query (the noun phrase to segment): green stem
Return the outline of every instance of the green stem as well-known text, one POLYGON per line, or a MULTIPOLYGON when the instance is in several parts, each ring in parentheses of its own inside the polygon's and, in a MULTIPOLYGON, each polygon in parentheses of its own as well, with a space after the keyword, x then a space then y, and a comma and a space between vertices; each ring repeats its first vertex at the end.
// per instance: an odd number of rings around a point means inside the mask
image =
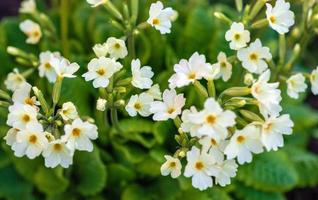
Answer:
POLYGON ((209 98, 207 97, 209 96, 207 91, 205 87, 198 81, 195 81, 193 84, 198 93, 205 98, 209 98))
POLYGON ((283 66, 285 61, 286 51, 286 39, 284 34, 280 34, 279 37, 279 64, 278 62, 279 66, 279 67, 283 66))
POLYGON ((61 32, 61 42, 63 55, 66 57, 69 57, 69 49, 68 32, 68 22, 69 4, 69 0, 61 0, 60 8, 61 32))
POLYGON ((213 80, 208 80, 208 84, 207 82, 208 88, 208 93, 210 97, 215 97, 216 96, 216 92, 214 82, 213 80))
POLYGON ((120 127, 119 125, 118 116, 117 109, 112 107, 111 110, 111 119, 112 123, 115 127, 119 133, 123 133, 123 132, 120 127))
POLYGON ((127 34, 128 44, 128 50, 131 57, 133 60, 136 56, 135 49, 135 40, 134 35, 132 31, 129 31, 128 36, 127 34))
POLYGON ((177 128, 180 128, 182 122, 179 116, 177 116, 177 117, 173 119, 174 123, 177 128))

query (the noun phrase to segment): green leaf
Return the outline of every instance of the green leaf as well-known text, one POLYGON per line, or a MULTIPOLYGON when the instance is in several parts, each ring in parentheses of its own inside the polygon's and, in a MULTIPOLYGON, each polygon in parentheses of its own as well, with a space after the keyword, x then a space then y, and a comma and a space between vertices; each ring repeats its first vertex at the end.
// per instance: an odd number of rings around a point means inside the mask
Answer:
POLYGON ((154 124, 154 128, 153 133, 155 138, 159 144, 163 144, 165 141, 169 136, 173 136, 174 131, 174 127, 172 122, 170 121, 166 121, 164 122, 157 122, 154 124))
POLYGON ((74 167, 76 172, 77 180, 78 180, 77 191, 81 194, 85 196, 97 194, 99 192, 104 188, 106 184, 107 174, 106 168, 104 164, 102 162, 100 157, 99 152, 97 147, 95 147, 93 152, 76 152, 75 156, 74 157, 74 167))
POLYGON ((239 199, 248 200, 283 200, 285 199, 283 194, 282 193, 274 192, 265 192, 257 190, 251 187, 246 186, 242 183, 238 183, 236 186, 235 193, 239 198, 239 199))
POLYGON ((159 162, 149 156, 146 158, 138 164, 136 168, 137 172, 138 172, 143 175, 152 176, 152 177, 159 176, 160 174, 160 167, 162 163, 159 162))
POLYGON ((13 159, 14 166, 18 173, 27 180, 31 182, 33 182, 33 179, 40 166, 43 166, 43 164, 40 158, 37 158, 33 160, 31 160, 25 157, 21 158, 18 158, 14 156, 12 156, 12 161, 13 159))
POLYGON ((295 148, 294 146, 290 146, 289 148, 285 148, 287 152, 289 157, 293 163, 295 167, 299 177, 297 186, 302 187, 312 187, 318 184, 318 175, 317 171, 318 167, 318 156, 310 152, 308 152, 299 148, 295 148))
POLYGON ((209 189, 206 191, 209 196, 211 200, 230 200, 232 199, 224 190, 226 189, 222 188, 219 188, 215 186, 210 189, 209 189))
POLYGON ((121 200, 152 200, 151 195, 148 193, 141 187, 137 185, 131 185, 127 187, 126 187, 123 192, 121 196, 121 200))
POLYGON ((69 184, 69 182, 63 175, 63 169, 61 168, 50 169, 46 168, 43 166, 38 169, 34 177, 34 182, 37 188, 41 191, 45 193, 50 195, 57 194, 61 193, 65 191, 69 184))
POLYGON ((2 168, 0 171, 0 198, 3 198, 11 200, 19 200, 22 198, 26 200, 30 200, 33 199, 32 194, 32 185, 24 180, 17 173, 12 166, 7 166, 9 167, 2 168))
POLYGON ((237 175, 238 179, 245 183, 246 185, 251 186, 262 191, 273 192, 282 192, 287 191, 294 187, 297 183, 298 179, 297 173, 291 162, 288 159, 287 155, 280 151, 281 152, 272 152, 266 153, 256 156, 252 163, 241 166, 239 170, 237 175))
POLYGON ((107 167, 109 174, 108 181, 108 185, 123 185, 130 181, 132 181, 135 179, 136 175, 135 171, 127 166, 115 163, 113 163, 107 166, 107 167))

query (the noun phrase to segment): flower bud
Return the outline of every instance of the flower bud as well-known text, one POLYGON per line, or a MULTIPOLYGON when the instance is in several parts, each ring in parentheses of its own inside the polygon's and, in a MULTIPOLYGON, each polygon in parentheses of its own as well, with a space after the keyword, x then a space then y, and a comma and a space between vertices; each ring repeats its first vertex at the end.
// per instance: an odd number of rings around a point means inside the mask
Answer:
POLYGON ((105 111, 107 102, 107 100, 101 98, 100 97, 97 101, 96 109, 100 111, 105 111))
POLYGON ((245 73, 244 80, 244 84, 248 86, 252 85, 254 81, 254 78, 252 74, 251 73, 247 73, 246 75, 245 73))
POLYGON ((95 54, 97 57, 101 57, 106 56, 108 52, 108 48, 106 44, 106 43, 102 44, 95 44, 93 48, 93 50, 95 54))

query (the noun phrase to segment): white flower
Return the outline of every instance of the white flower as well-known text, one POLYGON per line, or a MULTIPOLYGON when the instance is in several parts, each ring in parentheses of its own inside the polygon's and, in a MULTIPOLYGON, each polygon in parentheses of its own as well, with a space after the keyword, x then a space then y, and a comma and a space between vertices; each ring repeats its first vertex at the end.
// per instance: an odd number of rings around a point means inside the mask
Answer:
POLYGON ((176 91, 173 89, 170 90, 166 89, 163 93, 163 102, 161 101, 155 101, 150 104, 150 113, 154 113, 153 120, 158 121, 163 121, 176 118, 177 116, 181 114, 183 106, 185 105, 185 99, 183 94, 179 94, 177 95, 176 91))
POLYGON ((50 62, 51 58, 54 57, 58 58, 59 60, 61 57, 61 56, 59 52, 53 52, 53 53, 49 51, 44 51, 46 52, 41 52, 39 56, 40 65, 39 66, 39 73, 40 77, 46 77, 50 83, 54 83, 56 80, 57 75, 55 70, 52 66, 50 62))
POLYGON ((289 28, 294 25, 295 21, 295 17, 294 13, 290 10, 290 4, 289 2, 285 2, 285 0, 277 0, 274 9, 271 4, 267 3, 266 6, 267 7, 266 14, 267 19, 272 29, 276 31, 280 34, 284 34, 288 32, 289 32, 289 28))
POLYGON ((187 162, 188 162, 185 168, 184 176, 187 177, 192 177, 192 183, 193 187, 197 188, 202 191, 210 187, 212 187, 213 183, 211 175, 212 176, 213 174, 212 169, 214 162, 213 163, 213 158, 209 155, 207 153, 203 152, 200 153, 200 150, 196 147, 192 147, 192 149, 191 150, 187 152, 187 162))
POLYGON ((141 64, 139 59, 135 59, 131 61, 132 78, 132 82, 131 82, 134 87, 141 89, 150 89, 153 83, 154 82, 150 79, 152 78, 154 74, 150 66, 147 66, 141 67, 141 64))
POLYGON ((7 122, 8 125, 18 129, 20 130, 24 129, 27 125, 32 123, 37 122, 37 110, 33 107, 29 105, 16 104, 9 107, 9 112, 7 122))
POLYGON ((97 100, 96 109, 100 111, 105 111, 106 109, 107 100, 105 99, 100 98, 97 100))
POLYGON ((152 3, 150 7, 149 13, 149 17, 147 21, 151 26, 160 31, 161 34, 171 33, 171 22, 175 13, 173 9, 169 7, 164 9, 162 2, 158 1, 156 3, 152 3))
POLYGON ((237 54, 238 58, 242 63, 242 66, 247 70, 252 73, 260 74, 265 71, 268 67, 266 60, 268 60, 272 59, 272 56, 268 47, 263 47, 261 41, 257 39, 252 43, 251 43, 249 47, 245 48, 239 50, 237 54))
POLYGON ((51 66, 55 69, 55 71, 58 77, 65 78, 73 78, 77 76, 73 75, 76 71, 77 72, 80 67, 77 63, 70 63, 70 61, 64 58, 55 57, 51 57, 50 62, 51 66))
POLYGON ((250 33, 249 31, 244 29, 244 25, 241 23, 233 22, 233 23, 231 26, 230 30, 227 31, 225 35, 225 39, 230 42, 230 48, 234 50, 238 50, 242 48, 247 46, 247 44, 250 40, 250 33))
POLYGON ((213 173, 215 177, 215 183, 218 184, 223 187, 231 183, 231 178, 236 176, 236 174, 238 166, 235 161, 235 160, 231 159, 233 160, 224 160, 223 162, 219 163, 214 166, 214 171, 213 173))
POLYGON ((180 60, 180 62, 179 63, 174 65, 174 68, 175 74, 173 74, 169 80, 169 87, 172 88, 181 87, 186 86, 192 83, 196 80, 200 80, 201 79, 207 74, 207 70, 210 66, 207 62, 206 64, 206 59, 204 55, 201 55, 196 52, 189 58, 189 61, 184 59, 180 60))
POLYGON ((19 129, 14 128, 10 128, 7 133, 5 137, 4 136, 4 140, 5 140, 7 145, 11 146, 16 142, 16 138, 17 134, 19 131, 19 129))
POLYGON ((60 140, 56 140, 49 142, 48 147, 44 150, 42 154, 45 159, 45 166, 49 168, 54 168, 60 165, 64 168, 68 168, 73 162, 73 151, 72 151, 66 147, 65 141, 58 139, 60 140))
POLYGON ((96 56, 99 57, 105 57, 108 53, 108 47, 106 43, 102 43, 104 44, 95 44, 93 48, 93 50, 96 56))
POLYGON ((287 86, 288 86, 287 90, 287 94, 292 98, 298 99, 299 98, 299 94, 297 93, 304 92, 307 88, 307 86, 305 82, 305 78, 301 73, 294 75, 290 77, 287 81, 287 86))
POLYGON ((21 13, 34 13, 36 10, 36 5, 35 0, 26 0, 22 1, 19 11, 21 13))
POLYGON ((172 157, 168 155, 165 155, 166 162, 161 166, 160 170, 162 175, 164 176, 168 176, 170 174, 172 178, 176 178, 180 176, 181 172, 182 165, 181 164, 180 160, 177 158, 172 157))
POLYGON ((100 58, 95 58, 91 60, 88 64, 88 72, 82 75, 85 79, 87 81, 95 80, 93 82, 93 86, 96 88, 102 87, 104 88, 108 86, 109 82, 109 78, 111 78, 112 77, 114 73, 118 72, 123 66, 118 62, 117 62, 113 59, 102 57, 100 58))
POLYGON ((283 134, 288 135, 292 134, 292 128, 294 124, 291 120, 289 115, 285 114, 283 115, 278 117, 274 116, 272 116, 266 120, 264 124, 262 126, 261 136, 261 140, 263 144, 268 151, 271 150, 278 150, 278 147, 283 147, 284 143, 283 134))
POLYGON ((160 90, 159 84, 156 84, 154 85, 149 89, 145 92, 154 98, 152 99, 161 100, 162 100, 162 94, 160 90))
POLYGON ((227 159, 232 159, 237 157, 238 163, 241 164, 246 163, 244 162, 250 163, 252 160, 252 153, 258 154, 262 152, 263 152, 263 146, 260 140, 260 129, 253 125, 248 125, 241 130, 236 130, 234 134, 231 138, 229 143, 225 149, 224 153, 227 157, 227 159))
POLYGON ((63 119, 63 120, 67 121, 68 120, 73 120, 77 118, 78 118, 78 114, 77 110, 75 106, 72 102, 67 102, 62 105, 62 108, 59 113, 60 115, 63 119))
POLYGON ((31 44, 37 44, 40 40, 42 36, 42 33, 39 24, 36 23, 31 20, 28 20, 28 19, 22 22, 21 22, 19 26, 21 31, 25 34, 27 35, 26 43, 31 44))
POLYGON ((224 52, 220 52, 218 55, 217 60, 219 61, 211 66, 215 66, 214 67, 219 69, 219 73, 217 74, 215 78, 219 78, 222 77, 223 81, 227 81, 231 78, 232 72, 232 67, 231 63, 228 62, 226 54, 224 52))
POLYGON ((181 127, 182 131, 187 132, 189 132, 192 137, 200 136, 200 133, 199 135, 198 131, 201 126, 200 124, 196 124, 191 120, 190 116, 198 113, 197 109, 193 106, 191 106, 191 108, 189 110, 187 109, 182 112, 181 121, 182 119, 181 127))
POLYGON ((92 7, 96 7, 100 5, 104 4, 109 0, 86 0, 88 4, 89 3, 92 7))
POLYGON ((35 106, 39 104, 38 103, 36 100, 36 97, 30 97, 30 95, 32 87, 29 83, 25 82, 24 84, 19 87, 19 88, 15 90, 12 96, 12 100, 14 104, 30 105, 36 109, 39 109, 35 106))
POLYGON ((318 67, 314 70, 313 70, 310 76, 311 88, 312 92, 314 95, 318 95, 318 67))
POLYGON ((93 151, 93 145, 91 141, 97 139, 98 135, 97 128, 95 125, 88 122, 84 122, 80 119, 78 118, 72 122, 72 124, 65 125, 64 129, 65 133, 65 135, 61 138, 66 141, 67 141, 66 145, 69 149, 73 150, 77 149, 82 151, 86 151, 90 152, 93 151))
POLYGON ((209 137, 205 136, 207 137, 202 137, 199 141, 199 142, 202 146, 202 150, 206 152, 215 160, 213 161, 220 164, 223 162, 224 158, 224 154, 223 154, 226 144, 225 140, 215 137, 209 137))
POLYGON ((12 150, 14 151, 15 156, 20 157, 24 156, 25 154, 28 158, 33 159, 41 154, 44 149, 47 148, 48 142, 48 141, 44 134, 42 125, 39 123, 30 123, 22 130, 18 132, 16 138, 16 142, 14 142, 12 146, 12 150))
POLYGON ((121 58, 125 58, 128 54, 127 48, 124 40, 119 39, 112 37, 111 37, 107 39, 106 43, 110 57, 116 59, 121 58))
POLYGON ((125 108, 129 115, 133 117, 137 115, 138 112, 141 116, 146 117, 150 115, 151 115, 150 109, 150 105, 153 101, 153 97, 146 93, 142 93, 139 95, 133 95, 131 96, 129 101, 125 108))
POLYGON ((261 74, 256 82, 252 85, 251 90, 252 96, 258 101, 260 112, 261 112, 263 116, 274 115, 278 115, 282 109, 280 105, 279 104, 282 99, 281 95, 281 91, 278 89, 279 83, 268 83, 268 82, 270 78, 270 70, 268 70, 261 74))
POLYGON ((201 125, 201 126, 198 130, 198 136, 209 136, 215 138, 224 139, 228 136, 228 132, 227 128, 232 126, 235 125, 235 119, 236 117, 234 112, 228 110, 224 111, 219 104, 214 98, 209 98, 205 101, 204 105, 204 109, 201 111, 197 113, 191 114, 188 118, 195 124, 201 125))
POLYGON ((7 89, 11 91, 15 91, 16 89, 20 87, 26 82, 25 78, 21 75, 17 69, 14 69, 13 72, 9 73, 4 83, 7 89))

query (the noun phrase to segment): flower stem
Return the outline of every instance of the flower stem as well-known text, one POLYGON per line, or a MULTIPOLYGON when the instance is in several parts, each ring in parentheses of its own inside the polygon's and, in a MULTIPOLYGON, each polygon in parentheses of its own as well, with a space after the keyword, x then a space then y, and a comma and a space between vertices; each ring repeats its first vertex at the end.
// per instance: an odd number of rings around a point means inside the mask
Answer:
POLYGON ((60 9, 61 31, 61 42, 63 55, 66 57, 69 57, 69 50, 68 33, 68 22, 69 4, 69 0, 62 0, 60 5, 60 9))
POLYGON ((215 97, 216 96, 216 92, 214 82, 213 80, 208 80, 208 84, 207 82, 208 88, 208 93, 210 97, 215 97))

